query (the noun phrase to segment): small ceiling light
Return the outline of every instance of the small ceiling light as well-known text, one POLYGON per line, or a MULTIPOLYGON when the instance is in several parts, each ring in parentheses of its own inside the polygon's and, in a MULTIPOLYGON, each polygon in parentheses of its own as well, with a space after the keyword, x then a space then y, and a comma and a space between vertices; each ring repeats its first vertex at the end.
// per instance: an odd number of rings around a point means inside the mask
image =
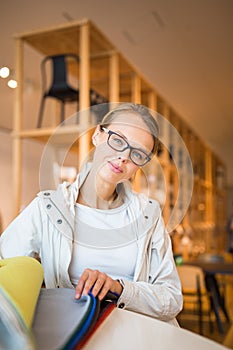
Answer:
POLYGON ((8 77, 10 73, 10 69, 9 68, 5 66, 6 67, 2 67, 0 70, 0 77, 3 78, 7 78, 8 77))
POLYGON ((13 89, 15 89, 17 86, 17 81, 13 79, 10 79, 7 84, 8 86, 9 87, 13 89))

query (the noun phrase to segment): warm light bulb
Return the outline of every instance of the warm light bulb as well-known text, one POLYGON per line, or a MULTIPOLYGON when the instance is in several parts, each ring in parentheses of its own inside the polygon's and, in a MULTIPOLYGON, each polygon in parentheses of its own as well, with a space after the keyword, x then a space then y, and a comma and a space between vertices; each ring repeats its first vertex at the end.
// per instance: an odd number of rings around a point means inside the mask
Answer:
POLYGON ((9 87, 13 89, 15 89, 17 86, 17 81, 13 79, 10 79, 7 84, 8 84, 9 87))
POLYGON ((7 78, 8 77, 10 73, 10 69, 9 68, 5 66, 6 67, 2 67, 0 70, 0 77, 3 78, 7 78))

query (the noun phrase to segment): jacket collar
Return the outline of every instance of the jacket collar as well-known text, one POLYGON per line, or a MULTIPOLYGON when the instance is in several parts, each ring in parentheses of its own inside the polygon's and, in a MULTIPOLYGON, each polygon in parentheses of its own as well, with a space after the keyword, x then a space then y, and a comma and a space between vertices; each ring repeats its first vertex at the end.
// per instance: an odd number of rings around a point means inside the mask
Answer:
MULTIPOLYGON (((49 191, 49 197, 56 207, 61 214, 66 220, 68 222, 72 229, 74 229, 75 210, 75 206, 78 196, 80 187, 81 187, 92 167, 92 163, 86 163, 79 174, 77 176, 76 180, 72 184, 65 182, 59 185, 57 190, 53 191, 49 191)), ((152 225, 154 220, 155 214, 154 207, 151 200, 148 200, 147 196, 142 195, 136 196, 130 187, 130 186, 124 183, 123 185, 125 201, 133 203, 133 207, 135 210, 135 218, 138 223, 139 227, 138 228, 139 232, 143 232, 145 228, 152 225)), ((44 197, 45 193, 47 194, 47 192, 43 191, 37 195, 40 197, 44 197)))
POLYGON ((75 212, 75 204, 77 200, 79 192, 79 190, 86 178, 91 169, 91 163, 86 163, 88 164, 85 164, 81 171, 77 176, 76 180, 71 184, 65 182, 60 185, 59 184, 58 190, 57 192, 62 194, 64 198, 67 207, 68 207, 71 214, 74 218, 75 212))

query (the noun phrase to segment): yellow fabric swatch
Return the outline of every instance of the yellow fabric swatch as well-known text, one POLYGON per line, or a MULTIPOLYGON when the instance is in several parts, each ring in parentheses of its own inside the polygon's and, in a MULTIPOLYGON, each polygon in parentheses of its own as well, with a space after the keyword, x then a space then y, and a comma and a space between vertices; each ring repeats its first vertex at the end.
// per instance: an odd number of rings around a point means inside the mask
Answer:
POLYGON ((30 328, 32 323, 35 310, 43 279, 43 268, 41 264, 35 259, 30 257, 23 256, 21 257, 17 257, 4 259, 0 260, 0 288, 2 288, 13 304, 18 311, 25 323, 28 328, 30 328))

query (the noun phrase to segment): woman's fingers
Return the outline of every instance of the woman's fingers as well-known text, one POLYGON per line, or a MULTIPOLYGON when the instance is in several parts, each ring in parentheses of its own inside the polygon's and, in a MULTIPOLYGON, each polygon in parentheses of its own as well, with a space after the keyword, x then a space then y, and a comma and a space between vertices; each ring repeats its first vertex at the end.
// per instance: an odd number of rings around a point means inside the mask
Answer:
POLYGON ((84 270, 88 272, 88 276, 85 282, 82 294, 84 295, 88 294, 88 292, 92 289, 98 278, 99 272, 98 270, 93 270, 95 271, 88 269, 86 270, 84 270))
POLYGON ((105 284, 108 277, 105 273, 102 273, 100 271, 95 282, 93 285, 92 292, 93 295, 96 296, 98 295, 100 291, 103 287, 105 284))
POLYGON ((76 287, 76 291, 75 296, 78 300, 79 299, 83 293, 85 286, 87 279, 88 281, 89 275, 89 269, 85 269, 83 273, 80 278, 76 287))
POLYGON ((114 280, 106 274, 101 272, 97 270, 85 269, 83 273, 80 278, 76 287, 76 292, 75 296, 78 300, 81 296, 82 295, 86 295, 91 289, 91 291, 94 296, 98 296, 101 301, 112 287, 114 287, 114 280))
POLYGON ((106 279, 104 284, 101 290, 98 295, 99 300, 101 300, 105 297, 109 290, 110 292, 111 288, 111 287, 113 280, 109 278, 107 279, 106 279))

